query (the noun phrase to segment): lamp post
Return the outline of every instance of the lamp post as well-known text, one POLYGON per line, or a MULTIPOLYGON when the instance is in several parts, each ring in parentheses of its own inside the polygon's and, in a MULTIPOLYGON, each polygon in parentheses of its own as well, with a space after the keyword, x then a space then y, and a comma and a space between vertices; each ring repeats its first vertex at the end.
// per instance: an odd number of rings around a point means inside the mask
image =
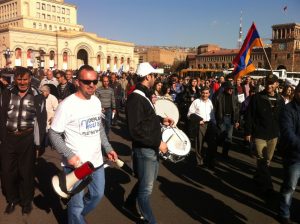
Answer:
POLYGON ((10 48, 6 48, 6 49, 3 54, 5 58, 6 62, 6 67, 9 67, 10 63, 11 63, 10 58, 11 54, 12 56, 12 50, 11 52, 10 48))

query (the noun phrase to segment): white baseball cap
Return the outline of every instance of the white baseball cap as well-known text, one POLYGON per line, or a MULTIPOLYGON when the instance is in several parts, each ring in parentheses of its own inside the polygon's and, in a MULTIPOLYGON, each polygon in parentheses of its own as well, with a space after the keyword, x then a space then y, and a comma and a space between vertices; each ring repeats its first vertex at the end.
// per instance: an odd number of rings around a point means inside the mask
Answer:
POLYGON ((151 66, 149 62, 144 62, 139 64, 136 72, 138 76, 143 77, 147 75, 152 73, 156 73, 156 70, 151 66))

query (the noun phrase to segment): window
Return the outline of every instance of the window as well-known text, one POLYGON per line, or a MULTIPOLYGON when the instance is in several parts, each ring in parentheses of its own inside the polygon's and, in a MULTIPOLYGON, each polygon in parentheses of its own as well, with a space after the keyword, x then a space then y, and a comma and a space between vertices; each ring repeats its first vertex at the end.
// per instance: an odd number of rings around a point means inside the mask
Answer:
POLYGON ((57 20, 59 22, 61 22, 61 19, 58 15, 57 20))
POLYGON ((66 9, 66 14, 69 15, 70 13, 70 9, 66 9))
POLYGON ((38 1, 36 4, 36 9, 40 9, 40 3, 38 1))
POLYGON ((33 26, 33 28, 36 29, 36 23, 34 21, 33 26))
POLYGON ((51 11, 51 5, 49 4, 47 4, 47 11, 51 11))
POLYGON ((62 18, 62 22, 65 22, 65 18, 63 16, 62 18))
POLYGON ((49 30, 53 31, 52 30, 52 25, 49 25, 49 30))
POLYGON ((36 13, 36 17, 39 18, 40 18, 40 13, 36 13))
POLYGON ((39 29, 42 29, 42 25, 43 24, 39 23, 39 29))
POLYGON ((61 9, 58 5, 57 9, 57 13, 60 13, 61 11, 61 9))
POLYGON ((42 14, 42 19, 45 19, 45 14, 42 14))
POLYGON ((42 10, 45 10, 46 8, 46 6, 43 2, 42 6, 42 10))
POLYGON ((287 55, 287 59, 290 59, 291 58, 291 54, 289 52, 287 55))
POLYGON ((47 19, 50 20, 51 20, 51 16, 49 15, 47 15, 47 19))
POLYGON ((65 8, 62 8, 62 14, 65 14, 65 8))
POLYGON ((54 15, 52 15, 52 20, 55 21, 56 21, 56 16, 54 15))
POLYGON ((67 23, 70 23, 70 19, 68 17, 66 20, 67 23))
POLYGON ((277 54, 274 55, 275 60, 277 60, 277 54))
POLYGON ((52 12, 55 12, 56 11, 56 7, 54 6, 52 6, 52 12))
POLYGON ((47 24, 44 24, 44 29, 47 30, 47 24))

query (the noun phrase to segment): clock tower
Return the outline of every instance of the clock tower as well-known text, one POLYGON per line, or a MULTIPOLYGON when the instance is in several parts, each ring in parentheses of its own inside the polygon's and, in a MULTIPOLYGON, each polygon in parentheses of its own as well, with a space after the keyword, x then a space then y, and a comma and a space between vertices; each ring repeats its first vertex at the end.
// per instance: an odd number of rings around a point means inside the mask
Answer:
POLYGON ((280 24, 272 26, 272 42, 271 63, 273 69, 285 69, 290 72, 296 71, 300 71, 300 24, 294 23, 288 24, 280 24))

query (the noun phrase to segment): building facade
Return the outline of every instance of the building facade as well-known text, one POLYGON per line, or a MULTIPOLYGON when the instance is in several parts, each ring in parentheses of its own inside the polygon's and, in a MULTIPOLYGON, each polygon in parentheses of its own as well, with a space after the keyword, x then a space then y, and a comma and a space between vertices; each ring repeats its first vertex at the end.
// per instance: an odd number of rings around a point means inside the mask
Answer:
POLYGON ((134 44, 129 42, 115 41, 100 37, 93 33, 84 32, 84 26, 77 24, 77 9, 76 5, 65 3, 64 0, 0 0, 0 52, 2 52, 0 62, 0 67, 10 66, 39 67, 65 69, 76 69, 84 64, 88 64, 92 66, 98 71, 104 71, 109 70, 113 71, 135 69, 138 59, 137 55, 134 52, 134 44))
POLYGON ((155 64, 163 64, 167 66, 171 66, 176 62, 181 62, 186 60, 187 55, 191 54, 190 53, 190 48, 162 47, 140 46, 136 46, 135 50, 139 56, 139 63, 145 62, 149 62, 155 64))
POLYGON ((280 24, 272 26, 272 54, 271 63, 273 67, 281 69, 285 69, 292 72, 296 71, 300 71, 300 24, 294 23, 289 24, 280 24))
MULTIPOLYGON (((273 32, 270 47, 266 46, 264 48, 253 48, 250 58, 255 67, 258 68, 270 69, 269 61, 273 70, 282 69, 292 72, 300 72, 300 24, 294 23, 290 24, 285 24, 273 25, 272 28, 273 32)), ((194 57, 187 57, 187 62, 190 68, 195 68, 218 69, 222 70, 234 67, 232 63, 235 56, 239 53, 239 49, 223 49, 218 46, 219 45, 206 44, 198 46, 197 53, 194 57)))

